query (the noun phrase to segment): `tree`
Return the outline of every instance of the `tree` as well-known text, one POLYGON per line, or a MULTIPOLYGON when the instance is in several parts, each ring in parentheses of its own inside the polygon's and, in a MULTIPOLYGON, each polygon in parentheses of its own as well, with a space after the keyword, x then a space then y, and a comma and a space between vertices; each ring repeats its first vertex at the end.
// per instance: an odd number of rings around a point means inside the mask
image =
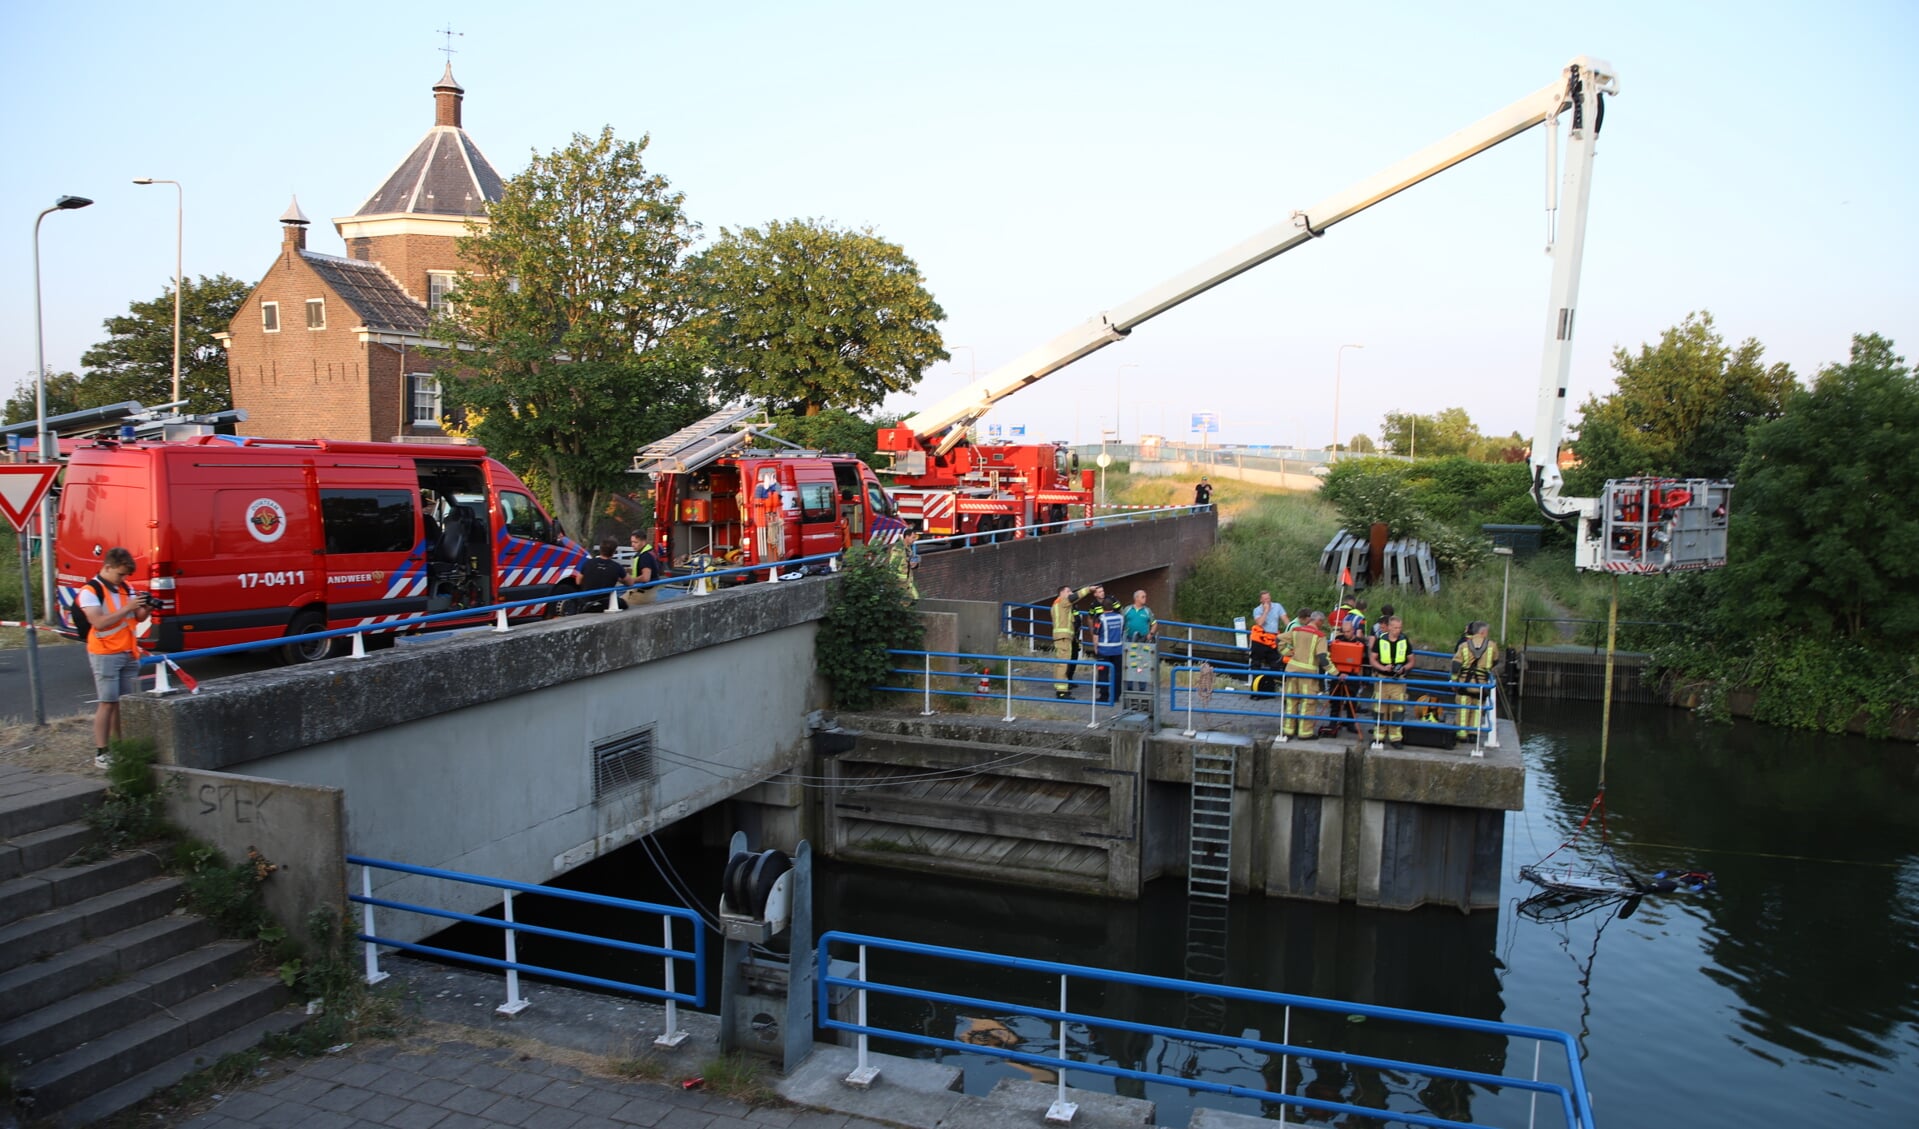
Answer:
POLYGON ((689 320, 692 313, 684 259, 699 230, 683 213, 683 195, 643 165, 648 138, 620 142, 608 126, 595 139, 577 133, 567 147, 534 158, 488 210, 488 223, 461 240, 458 250, 470 268, 431 331, 449 346, 431 352, 455 374, 443 384, 447 407, 468 413, 471 436, 540 482, 564 525, 586 536, 607 492, 632 485, 625 472, 637 447, 696 419, 710 408, 711 388, 689 320))
MULTIPOLYGON (((127 314, 109 317, 102 323, 109 336, 85 352, 81 359, 88 373, 84 385, 88 406, 131 400, 150 406, 171 402, 174 301, 170 285, 156 298, 131 303, 127 314)), ((181 411, 194 414, 224 411, 233 407, 226 354, 212 335, 224 332, 252 289, 249 285, 224 273, 185 280, 181 293, 180 336, 181 393, 188 403, 181 411)))
POLYGON ((1351 440, 1344 446, 1343 450, 1359 454, 1368 455, 1376 453, 1377 449, 1371 438, 1363 433, 1353 435, 1351 440))
MULTIPOLYGON (((49 374, 46 380, 45 403, 47 416, 52 417, 96 405, 91 402, 83 402, 83 380, 73 372, 49 374)), ((37 419, 37 393, 35 381, 29 376, 19 387, 13 396, 6 402, 4 422, 10 424, 37 419)))
POLYGON ((1790 389, 1782 416, 1751 429, 1733 497, 1729 567, 1712 578, 1721 622, 1742 635, 1770 625, 1817 633, 1829 631, 1891 650, 1885 661, 1905 663, 1919 625, 1919 445, 1919 373, 1908 369, 1886 338, 1871 334, 1854 337, 1849 363, 1824 368, 1811 389, 1790 389))
POLYGON ((813 416, 795 415, 773 417, 773 434, 781 439, 807 448, 829 453, 851 453, 871 465, 880 461, 877 454, 877 433, 880 428, 894 426, 898 417, 884 416, 869 420, 840 409, 826 409, 813 416))
POLYGON ((817 668, 833 685, 835 705, 855 711, 871 705, 877 696, 874 688, 885 683, 893 662, 888 650, 918 648, 925 630, 892 555, 904 549, 877 545, 853 545, 844 555, 844 566, 816 635, 817 668))
POLYGON ((1569 479, 1569 493, 1591 497, 1606 479, 1646 474, 1717 478, 1729 476, 1740 464, 1749 428, 1762 421, 1779 417, 1796 382, 1789 365, 1763 363, 1763 346, 1752 338, 1730 349, 1716 329, 1710 313, 1698 311, 1664 332, 1656 346, 1642 345, 1637 355, 1616 349, 1612 363, 1617 375, 1616 388, 1603 399, 1591 396, 1582 407, 1575 448, 1582 465, 1569 479))
POLYGON ((875 408, 887 394, 913 388, 930 364, 949 359, 936 326, 946 315, 927 290, 917 266, 900 247, 876 236, 871 229, 840 230, 817 220, 795 220, 729 231, 697 258, 694 268, 704 314, 701 325, 714 348, 713 365, 723 392, 765 402, 771 411, 810 415, 831 407, 857 412, 875 408))
POLYGON ((1452 407, 1431 415, 1389 411, 1384 417, 1380 433, 1381 440, 1392 453, 1423 457, 1478 456, 1485 440, 1464 408, 1452 407))

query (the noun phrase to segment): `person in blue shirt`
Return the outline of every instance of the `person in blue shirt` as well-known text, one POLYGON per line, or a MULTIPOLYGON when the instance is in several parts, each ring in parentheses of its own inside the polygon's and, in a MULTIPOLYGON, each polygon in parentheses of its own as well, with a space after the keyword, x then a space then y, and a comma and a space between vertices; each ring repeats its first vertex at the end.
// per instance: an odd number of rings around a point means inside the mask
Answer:
POLYGON ((1155 640, 1157 624, 1155 615, 1147 604, 1147 593, 1143 590, 1139 590, 1134 593, 1132 605, 1124 611, 1124 635, 1126 641, 1137 642, 1150 642, 1155 640))

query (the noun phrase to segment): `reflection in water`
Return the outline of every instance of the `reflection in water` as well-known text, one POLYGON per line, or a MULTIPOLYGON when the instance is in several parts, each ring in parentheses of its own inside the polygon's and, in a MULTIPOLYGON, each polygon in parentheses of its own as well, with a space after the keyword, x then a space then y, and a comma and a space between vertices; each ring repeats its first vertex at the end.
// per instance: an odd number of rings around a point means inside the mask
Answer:
MULTIPOLYGON (((1577 1034, 1598 1118, 1603 1126, 1919 1126, 1919 865, 1919 755, 1909 746, 1763 729, 1699 725, 1683 712, 1649 707, 1616 711, 1608 774, 1609 830, 1621 863, 1640 875, 1678 867, 1716 871, 1717 891, 1645 898, 1635 907, 1541 921, 1520 918, 1516 906, 1533 891, 1515 873, 1570 837, 1597 784, 1598 706, 1530 702, 1524 720, 1528 809, 1509 818, 1504 910, 1466 915, 1442 908, 1403 913, 1238 896, 1225 908, 1189 905, 1180 882, 1157 882, 1137 904, 820 864, 817 927, 1215 983, 1556 1028, 1577 1034)), ((1528 1122, 1525 1096, 1352 1067, 1314 1056, 1284 1064, 1264 1053, 1154 1035, 1068 1028, 1072 1056, 1327 1101, 1519 1126, 1528 1122)), ((1531 1047, 1295 1010, 1290 1042, 1312 1048, 1530 1074, 1531 1047)), ((1072 1009, 1195 1031, 1278 1041, 1288 1026, 1285 1012, 1200 991, 1178 994, 1088 984, 1072 989, 1072 1009)), ((944 1038, 971 1038, 1056 1054, 1058 1031, 1040 1020, 891 1000, 885 1024, 944 1038)), ((678 900, 652 859, 627 850, 572 873, 565 885, 644 900, 678 900)), ((523 935, 523 957, 643 982, 657 981, 657 963, 523 935)), ((599 917, 591 908, 526 897, 515 908, 536 922, 652 942, 656 926, 599 917)), ((981 970, 948 991, 1027 1006, 1055 1006, 1056 982, 1009 971, 981 970)), ((710 905, 717 900, 719 859, 688 825, 660 853, 710 905)), ((1176 1083, 1117 1082, 1073 1071, 1071 1085, 1154 1099, 1160 1124, 1184 1124, 1195 1097, 1176 1083)), ((965 1052, 968 1092, 985 1093, 1001 1078, 1050 1080, 1043 1066, 1024 1071, 965 1052)), ((1253 1099, 1205 1096, 1206 1106, 1277 1118, 1253 1099)), ((498 933, 474 933, 473 952, 498 954, 498 933)))
MULTIPOLYGON (((1403 913, 1238 896, 1217 920, 1195 919, 1179 882, 1156 883, 1137 905, 828 866, 819 900, 822 927, 1196 980, 1558 1028, 1576 1034, 1602 1125, 1747 1126, 1758 1123, 1903 1127, 1919 1123, 1919 1088, 1904 1082, 1919 1060, 1919 756, 1908 746, 1696 722, 1684 712, 1649 707, 1616 711, 1608 772, 1609 832, 1620 862, 1639 875, 1692 867, 1717 873, 1718 890, 1614 902, 1591 914, 1520 918, 1516 906, 1535 890, 1515 874, 1566 840, 1588 808, 1597 780, 1597 705, 1529 702, 1523 730, 1529 771, 1527 809, 1509 820, 1505 911, 1467 915, 1435 909, 1403 913)), ((1343 1066, 1322 1058, 1283 1064, 1266 1054, 1136 1034, 1070 1032, 1074 1055, 1358 1106, 1524 1125, 1529 1105, 1521 1095, 1343 1066)), ((1529 1074, 1531 1051, 1499 1040, 1417 1031, 1296 1010, 1293 1044, 1529 1074)), ((1176 997, 1089 986, 1074 1010, 1278 1041, 1287 1019, 1264 1008, 1198 992, 1176 997)), ((1182 1123, 1193 1104, 1277 1118, 1256 1102, 1071 1073, 1071 1084, 1155 1099, 1161 1124, 1182 1123)), ((987 972, 965 988, 972 995, 1050 1007, 1047 983, 987 972)), ((1057 1033, 1044 1023, 989 1016, 1037 1054, 1055 1050, 1057 1033)), ((970 1093, 1022 1074, 982 1056, 962 1055, 970 1093)), ((925 1014, 924 1028, 951 1037, 957 1016, 925 1014)))

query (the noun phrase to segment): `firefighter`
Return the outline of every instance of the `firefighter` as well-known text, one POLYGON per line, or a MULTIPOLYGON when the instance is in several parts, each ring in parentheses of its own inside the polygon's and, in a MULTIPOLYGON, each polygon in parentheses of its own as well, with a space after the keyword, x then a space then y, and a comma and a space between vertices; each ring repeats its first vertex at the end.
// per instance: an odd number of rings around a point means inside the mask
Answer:
POLYGON ((1383 680, 1376 684, 1375 734, 1383 726, 1391 748, 1403 748, 1403 728, 1398 722, 1403 718, 1406 695, 1405 678, 1412 668, 1413 658, 1410 641, 1402 635, 1403 626, 1401 618, 1382 608, 1381 632, 1375 637, 1369 649, 1369 665, 1375 677, 1383 680))
POLYGON ((1074 604, 1074 592, 1070 585, 1062 585, 1051 607, 1053 652, 1058 661, 1055 677, 1056 699, 1070 698, 1072 676, 1075 672, 1077 652, 1076 615, 1074 604))
MULTIPOLYGON (((1498 648, 1490 642, 1488 622, 1474 621, 1468 625, 1466 636, 1459 645, 1452 658, 1451 675, 1454 683, 1483 684, 1491 681, 1499 660, 1498 648)), ((1480 685, 1474 685, 1469 689, 1461 687, 1455 697, 1458 713, 1456 736, 1462 740, 1470 737, 1480 727, 1482 712, 1479 708, 1486 692, 1480 685)))
POLYGON ((1261 590, 1257 604, 1248 617, 1250 642, 1249 665, 1254 672, 1251 676, 1255 697, 1263 698, 1270 697, 1270 693, 1260 693, 1261 672, 1278 670, 1279 662, 1278 646, 1280 634, 1289 628, 1290 622, 1285 608, 1273 601, 1270 591, 1261 590))
POLYGON ((1363 675, 1366 663, 1366 643, 1357 628, 1364 620, 1353 614, 1340 623, 1327 646, 1328 657, 1337 675, 1330 684, 1330 692, 1334 697, 1327 711, 1335 720, 1324 728, 1321 736, 1336 736, 1342 724, 1357 732, 1358 704, 1356 700, 1358 685, 1350 680, 1355 676, 1363 675))
POLYGON ((1283 637, 1281 650, 1285 660, 1285 693, 1294 700, 1282 721, 1282 733, 1287 736, 1310 737, 1316 735, 1317 721, 1310 718, 1289 716, 1293 714, 1314 714, 1319 712, 1310 698, 1319 693, 1323 683, 1322 676, 1329 664, 1325 633, 1326 616, 1322 612, 1306 611, 1283 637))
POLYGON ((919 564, 919 557, 916 545, 918 530, 909 528, 899 541, 894 542, 888 551, 889 562, 897 573, 909 599, 916 601, 921 598, 913 575, 919 564))

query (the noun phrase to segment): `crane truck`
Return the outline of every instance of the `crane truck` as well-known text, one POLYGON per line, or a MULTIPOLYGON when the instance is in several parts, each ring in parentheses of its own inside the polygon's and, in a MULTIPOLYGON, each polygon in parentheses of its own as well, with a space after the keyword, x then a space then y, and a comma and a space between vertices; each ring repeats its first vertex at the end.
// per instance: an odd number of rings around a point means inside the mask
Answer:
POLYGON ((1581 55, 1545 86, 1385 169, 1291 216, 1009 362, 879 435, 879 449, 890 454, 903 517, 927 523, 928 532, 955 532, 955 516, 1017 513, 1028 522, 1042 517, 1035 507, 1090 504, 1090 481, 1073 490, 1063 451, 1055 450, 1050 467, 1043 467, 1045 447, 1006 449, 997 463, 1011 463, 1013 451, 1023 451, 1013 473, 994 475, 996 446, 971 447, 968 428, 1005 397, 1130 334, 1137 326, 1273 258, 1323 237, 1336 225, 1447 169, 1543 123, 1547 142, 1548 253, 1554 258, 1532 459, 1535 499, 1545 517, 1574 524, 1580 568, 1638 573, 1709 567, 1724 563, 1727 483, 1629 479, 1609 484, 1601 498, 1565 498, 1559 464, 1592 166, 1607 97, 1618 93, 1617 73, 1606 61, 1581 55), (1561 121, 1568 125, 1564 162, 1559 154, 1561 121))

